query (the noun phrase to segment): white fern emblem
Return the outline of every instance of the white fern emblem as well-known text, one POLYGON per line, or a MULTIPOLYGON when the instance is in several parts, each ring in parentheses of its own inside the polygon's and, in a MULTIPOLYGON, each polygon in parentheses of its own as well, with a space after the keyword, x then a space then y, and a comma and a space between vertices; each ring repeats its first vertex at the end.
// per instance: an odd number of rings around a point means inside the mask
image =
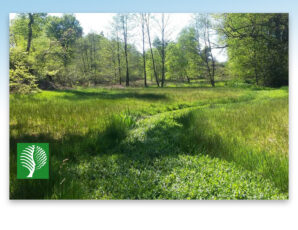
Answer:
POLYGON ((35 170, 39 170, 40 169, 45 165, 47 161, 47 157, 45 152, 41 147, 33 145, 32 145, 25 148, 20 155, 20 161, 21 165, 29 170, 29 173, 27 177, 30 178, 32 177, 35 170))

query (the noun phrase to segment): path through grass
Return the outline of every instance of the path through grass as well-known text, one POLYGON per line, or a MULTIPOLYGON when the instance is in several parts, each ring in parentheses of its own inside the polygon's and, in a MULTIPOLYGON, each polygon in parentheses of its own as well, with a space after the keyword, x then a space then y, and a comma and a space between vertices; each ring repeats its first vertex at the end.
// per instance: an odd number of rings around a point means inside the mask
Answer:
POLYGON ((270 90, 238 89, 228 88, 178 88, 150 89, 86 89, 56 92, 44 91, 36 95, 26 96, 11 95, 10 106, 10 197, 16 199, 28 198, 65 199, 237 199, 288 199, 288 89, 270 90), (16 146, 17 142, 49 142, 51 151, 50 180, 16 180, 16 146))

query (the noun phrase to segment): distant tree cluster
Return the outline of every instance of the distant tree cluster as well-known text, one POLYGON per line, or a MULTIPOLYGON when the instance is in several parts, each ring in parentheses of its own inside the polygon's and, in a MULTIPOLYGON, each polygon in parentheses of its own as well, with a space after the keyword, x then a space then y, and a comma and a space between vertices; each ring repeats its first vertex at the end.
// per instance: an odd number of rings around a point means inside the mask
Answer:
POLYGON ((170 30, 169 26, 170 18, 169 14, 160 14, 158 18, 148 13, 132 14, 116 14, 110 26, 111 35, 107 36, 102 33, 90 33, 83 36, 83 30, 75 16, 71 14, 65 14, 61 17, 53 16, 41 13, 30 13, 26 14, 19 14, 10 22, 10 92, 28 93, 40 89, 53 89, 77 86, 92 86, 100 84, 129 86, 141 81, 146 88, 149 84, 155 84, 159 87, 164 87, 167 81, 184 81, 189 83, 195 79, 205 79, 214 87, 219 76, 224 71, 233 77, 242 79, 249 83, 270 86, 279 86, 288 84, 288 14, 223 14, 219 15, 201 14, 193 14, 192 21, 180 33, 175 42, 171 41, 168 36, 170 30), (228 63, 218 63, 213 50, 227 48, 228 54, 228 63), (135 28, 139 28, 139 39, 141 38, 142 49, 138 50, 133 40, 135 28), (152 38, 152 30, 158 31, 159 36, 152 38))

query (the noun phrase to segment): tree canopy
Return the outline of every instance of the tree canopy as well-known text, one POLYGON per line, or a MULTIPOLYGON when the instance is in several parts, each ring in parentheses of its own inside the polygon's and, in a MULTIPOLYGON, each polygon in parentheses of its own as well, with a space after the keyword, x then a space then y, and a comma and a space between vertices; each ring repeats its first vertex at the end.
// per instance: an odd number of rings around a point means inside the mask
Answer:
POLYGON ((148 13, 136 14, 117 14, 112 21, 110 27, 111 34, 95 33, 83 34, 83 29, 78 19, 72 14, 65 14, 60 17, 39 13, 29 13, 25 14, 18 14, 10 23, 10 92, 28 93, 39 89, 52 89, 77 86, 91 86, 99 84, 114 85, 118 84, 128 86, 141 84, 145 86, 156 85, 163 88, 170 81, 183 81, 190 83, 199 79, 204 79, 212 86, 216 86, 216 82, 224 75, 230 78, 244 81, 250 84, 277 87, 288 84, 288 14, 258 14, 246 13, 236 14, 232 13, 215 15, 211 14, 193 14, 192 19, 186 27, 182 29, 176 39, 172 41, 167 35, 172 29, 168 26, 171 22, 170 14, 162 14, 157 18, 148 13), (217 49, 226 49, 228 58, 226 63, 220 63, 217 59, 216 53, 217 49), (159 36, 152 37, 152 31, 158 31, 159 36), (138 42, 142 44, 142 48, 137 47, 138 42))

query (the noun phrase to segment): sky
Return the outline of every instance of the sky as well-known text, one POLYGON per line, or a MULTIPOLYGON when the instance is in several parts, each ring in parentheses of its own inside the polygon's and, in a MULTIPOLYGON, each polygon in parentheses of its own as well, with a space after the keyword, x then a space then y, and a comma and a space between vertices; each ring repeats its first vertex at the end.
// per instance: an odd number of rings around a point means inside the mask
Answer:
MULTIPOLYGON (((81 27, 82 25, 84 35, 85 35, 91 32, 95 32, 98 33, 103 32, 105 36, 109 37, 111 34, 111 24, 116 13, 74 13, 75 17, 79 20, 81 27)), ((192 18, 192 13, 170 13, 166 14, 168 18, 168 22, 166 34, 166 38, 171 41, 176 41, 179 34, 181 30, 185 27, 190 25, 192 18)), ((136 26, 131 29, 129 42, 135 45, 140 52, 142 50, 141 37, 141 27, 136 26)), ((222 62, 227 61, 226 50, 216 50, 212 51, 218 61, 222 62)), ((157 22, 153 21, 152 20, 151 25, 152 25, 151 36, 153 42, 154 38, 160 35, 157 22)), ((161 17, 161 13, 152 13, 152 16, 156 18, 157 20, 161 17)), ((60 13, 49 13, 49 15, 61 17, 64 14, 60 13)), ((15 18, 16 14, 11 12, 10 19, 15 18)), ((150 48, 146 41, 146 49, 150 48)))

